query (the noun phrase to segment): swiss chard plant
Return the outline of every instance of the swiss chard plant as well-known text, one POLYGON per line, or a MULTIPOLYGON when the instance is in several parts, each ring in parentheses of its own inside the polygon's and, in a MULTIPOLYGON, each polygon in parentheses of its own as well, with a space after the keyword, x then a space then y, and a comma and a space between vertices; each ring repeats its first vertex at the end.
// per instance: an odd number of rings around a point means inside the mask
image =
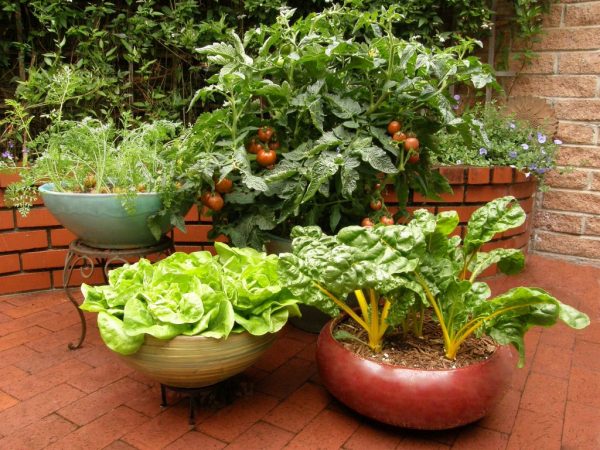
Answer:
POLYGON ((476 278, 493 263, 505 274, 515 274, 523 268, 525 258, 519 249, 495 249, 482 252, 482 246, 497 234, 518 226, 525 221, 525 213, 513 197, 504 197, 490 202, 473 213, 463 240, 458 236, 452 236, 459 222, 457 212, 451 211, 434 215, 425 210, 415 211, 415 218, 406 225, 378 226, 371 228, 354 226, 343 228, 336 236, 327 236, 318 227, 293 228, 293 254, 281 254, 280 270, 283 281, 300 300, 333 315, 342 310, 355 320, 368 334, 368 345, 375 352, 381 351, 386 332, 393 330, 422 336, 423 323, 429 311, 441 329, 446 358, 455 359, 462 343, 470 336, 488 335, 500 344, 513 344, 519 352, 521 366, 524 358, 524 333, 533 326, 550 326, 561 320, 572 328, 581 329, 589 324, 588 316, 565 304, 540 288, 518 287, 492 298, 489 286, 476 278), (350 293, 354 293, 359 305, 357 310, 349 306, 347 300, 350 293))
POLYGON ((469 53, 477 43, 468 40, 447 49, 428 48, 417 42, 401 40, 394 35, 394 26, 402 17, 392 8, 368 12, 336 6, 292 23, 293 10, 284 9, 274 25, 251 29, 242 36, 231 33, 228 40, 199 48, 214 72, 207 86, 197 91, 196 100, 218 108, 199 117, 194 127, 200 155, 197 165, 190 170, 188 182, 201 186, 207 191, 203 201, 214 213, 215 232, 229 236, 235 245, 261 247, 266 230, 287 237, 292 225, 318 225, 332 232, 345 225, 356 224, 368 215, 373 221, 391 220, 391 214, 381 200, 387 183, 393 184, 401 203, 407 199, 409 187, 430 196, 450 189, 444 179, 430 169, 428 154, 434 144, 432 135, 443 127, 468 132, 469 123, 454 114, 454 101, 449 94, 450 85, 464 83, 480 88, 494 82, 489 69, 469 53), (225 179, 233 185, 226 190, 219 189, 216 183, 225 179), (214 205, 207 202, 214 197, 220 198, 214 205))
POLYGON ((278 258, 250 249, 231 248, 225 244, 217 242, 215 246, 217 253, 216 257, 205 251, 188 254, 176 253, 154 264, 144 259, 134 264, 121 267, 109 272, 109 285, 96 287, 81 285, 85 300, 80 309, 98 313, 98 325, 102 339, 111 350, 123 354, 134 354, 143 343, 146 334, 162 339, 170 339, 180 335, 219 338, 227 338, 230 333, 248 332, 254 335, 278 332, 285 324, 289 315, 298 315, 297 301, 283 285, 278 274, 278 258))

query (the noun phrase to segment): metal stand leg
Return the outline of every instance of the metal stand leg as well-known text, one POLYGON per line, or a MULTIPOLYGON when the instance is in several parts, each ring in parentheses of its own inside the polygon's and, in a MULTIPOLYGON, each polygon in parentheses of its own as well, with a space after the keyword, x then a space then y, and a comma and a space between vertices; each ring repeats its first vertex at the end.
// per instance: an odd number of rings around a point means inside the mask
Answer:
POLYGON ((166 407, 168 406, 166 394, 166 387, 165 385, 161 383, 160 385, 161 389, 161 402, 160 406, 162 407, 166 407))
POLYGON ((86 336, 86 321, 83 312, 79 307, 78 303, 69 290, 69 285, 72 274, 75 267, 80 258, 76 258, 73 252, 69 251, 68 255, 67 255, 63 272, 63 287, 66 295, 76 309, 79 315, 81 326, 81 333, 77 344, 69 343, 68 347, 71 351, 80 348, 86 336))

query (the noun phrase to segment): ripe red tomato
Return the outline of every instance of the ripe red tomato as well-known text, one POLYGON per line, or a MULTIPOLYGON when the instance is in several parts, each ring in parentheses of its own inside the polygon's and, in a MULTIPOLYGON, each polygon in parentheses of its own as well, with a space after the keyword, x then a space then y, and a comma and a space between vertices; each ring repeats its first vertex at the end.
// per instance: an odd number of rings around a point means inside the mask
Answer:
POLYGON ((369 205, 372 210, 377 211, 381 209, 382 208, 382 204, 381 200, 372 200, 369 205))
POLYGON ((272 141, 274 142, 270 142, 268 146, 270 150, 276 150, 280 148, 280 142, 278 141, 272 141))
POLYGON ((263 146, 258 142, 256 138, 252 138, 249 142, 248 146, 247 147, 248 152, 255 154, 257 154, 259 150, 263 149, 263 146))
POLYGON ((261 126, 258 130, 257 134, 260 141, 265 142, 265 143, 269 141, 273 135, 274 131, 271 127, 267 126, 261 126))
POLYGON ((387 130, 389 134, 393 136, 393 135, 401 130, 401 124, 399 121, 395 120, 392 121, 391 120, 387 126, 387 130))
POLYGON ((210 193, 208 197, 206 202, 206 206, 210 209, 216 212, 221 210, 224 206, 224 202, 223 198, 220 193, 216 192, 212 192, 214 193, 210 193))
POLYGON ((412 164, 415 164, 419 162, 420 160, 420 158, 419 153, 412 153, 408 159, 408 162, 412 164))
POLYGON ((206 191, 202 193, 200 197, 200 200, 203 205, 207 206, 208 200, 208 199, 210 196, 210 191, 206 191))
POLYGON ((392 217, 388 216, 383 216, 380 218, 380 222, 384 225, 392 225, 394 224, 394 220, 392 217))
POLYGON ((261 149, 257 154, 256 160, 258 164, 264 167, 270 166, 271 165, 275 163, 277 159, 277 155, 275 151, 270 149, 268 150, 261 149))
POLYGON ((415 137, 410 137, 405 139, 404 146, 405 150, 412 150, 417 151, 419 148, 419 140, 415 137))
POLYGON ((372 220, 370 218, 366 217, 364 218, 363 218, 361 222, 361 226, 368 228, 370 228, 374 226, 374 224, 372 220))
POLYGON ((393 134, 392 138, 394 141, 401 142, 405 141, 407 138, 406 134, 400 131, 393 134))
POLYGON ((233 187, 233 182, 232 180, 227 178, 223 178, 215 184, 215 190, 220 193, 227 193, 231 191, 233 187))

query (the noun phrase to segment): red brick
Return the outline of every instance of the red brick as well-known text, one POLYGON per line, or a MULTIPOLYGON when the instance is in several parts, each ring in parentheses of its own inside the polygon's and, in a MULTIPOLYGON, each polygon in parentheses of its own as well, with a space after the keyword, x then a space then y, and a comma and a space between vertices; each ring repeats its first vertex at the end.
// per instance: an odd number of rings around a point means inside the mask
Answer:
POLYGON ((559 124, 556 138, 568 144, 584 144, 589 145, 595 143, 595 133, 594 128, 585 124, 560 121, 559 124))
POLYGON ((252 397, 237 400, 234 404, 223 408, 211 417, 197 426, 197 429, 211 436, 226 442, 231 442, 255 423, 263 418, 268 412, 274 408, 278 401, 273 397, 259 393, 255 393, 252 397))
MULTIPOLYGON (((0 337, 14 332, 19 331, 31 326, 40 325, 48 320, 52 320, 56 321, 62 319, 60 315, 47 310, 41 310, 32 314, 20 317, 0 324, 0 337)), ((14 313, 15 309, 14 308, 12 317, 19 315, 14 313)))
POLYGON ((505 184, 512 183, 514 170, 510 167, 494 167, 492 175, 492 183, 497 184, 505 184))
POLYGON ((45 392, 25 401, 19 403, 11 408, 0 413, 0 433, 5 435, 14 433, 17 430, 37 422, 62 407, 75 401, 85 395, 78 390, 65 384, 62 384, 52 388, 45 392))
POLYGON ((186 228, 186 233, 181 232, 181 230, 175 229, 174 232, 175 242, 187 242, 191 243, 198 242, 210 242, 210 239, 208 238, 208 234, 212 227, 209 225, 187 225, 186 228))
POLYGON ((176 245, 175 248, 177 252, 190 253, 201 251, 204 249, 201 245, 193 246, 195 245, 176 245))
POLYGON ((23 270, 54 268, 64 267, 67 250, 60 249, 58 250, 49 250, 37 252, 24 253, 21 255, 23 267, 23 270))
POLYGON ((0 211, 0 230, 3 230, 12 229, 15 227, 14 220, 14 216, 13 211, 9 210, 5 211, 0 211))
POLYGON ((572 366, 575 367, 587 369, 600 372, 600 344, 596 343, 577 340, 575 345, 575 349, 573 355, 573 362, 572 366))
POLYGON ((455 186, 453 189, 453 193, 443 193, 439 195, 441 199, 437 200, 425 197, 420 194, 421 193, 415 192, 413 194, 413 202, 418 203, 437 203, 442 202, 455 203, 459 203, 463 201, 464 193, 464 186, 455 186))
POLYGON ((600 173, 596 172, 593 172, 592 175, 592 179, 590 189, 594 190, 595 191, 600 191, 600 173))
POLYGON ((5 448, 10 448, 14 449, 21 448, 30 450, 39 449, 45 449, 54 442, 59 440, 73 431, 78 427, 57 415, 53 414, 33 424, 22 429, 2 440, 0 440, 0 444, 5 448))
POLYGON ((21 216, 21 214, 17 214, 17 226, 20 228, 43 227, 54 226, 61 225, 52 214, 44 207, 37 207, 31 209, 29 213, 26 217, 21 216))
POLYGON ((175 441, 188 432, 190 428, 188 422, 188 408, 171 407, 159 415, 133 430, 121 439, 130 444, 136 448, 149 448, 162 449, 167 445, 175 441))
POLYGON ((560 450, 561 446, 562 420, 562 415, 554 415, 546 413, 533 412, 525 409, 520 409, 508 443, 507 450, 539 449, 550 450, 560 450))
MULTIPOLYGON (((513 427, 519 406, 521 396, 521 392, 515 389, 510 389, 501 400, 482 420, 478 422, 479 426, 504 433, 509 435, 513 427)), ((522 371, 525 369, 516 369, 516 371, 522 371)))
POLYGON ((285 337, 279 337, 272 347, 267 350, 267 351, 255 365, 257 368, 271 372, 276 369, 302 350, 307 344, 285 337))
POLYGON ((30 363, 34 358, 43 356, 29 348, 24 345, 19 345, 21 346, 12 347, 6 350, 0 352, 0 369, 14 364, 15 365, 23 369, 26 369, 23 367, 21 367, 21 363, 30 363))
POLYGON ((134 447, 120 440, 116 440, 118 441, 114 441, 103 449, 104 450, 139 450, 134 447))
POLYGON ((600 411, 600 398, 597 393, 600 392, 600 376, 598 376, 598 372, 578 367, 573 367, 570 372, 570 376, 568 394, 568 400, 596 408, 600 411))
POLYGON ((341 447, 356 430, 359 424, 355 418, 328 410, 324 410, 298 434, 295 437, 286 448, 290 450, 318 449, 337 449, 341 447))
POLYGON ((547 209, 585 213, 592 214, 600 214, 600 194, 596 193, 555 190, 550 191, 545 193, 543 199, 543 207, 547 209))
POLYGON ((79 425, 83 425, 96 419, 106 413, 129 401, 147 390, 146 386, 126 377, 110 385, 100 389, 71 405, 65 407, 58 411, 60 415, 79 425))
POLYGON ((508 187, 503 185, 484 185, 480 186, 474 185, 469 185, 467 189, 465 197, 465 202, 470 203, 475 202, 479 202, 486 203, 497 198, 507 195, 508 191, 508 187))
POLYGON ((2 282, 0 285, 0 294, 4 294, 47 289, 51 287, 50 278, 50 274, 47 272, 35 272, 31 273, 22 273, 11 275, 2 275, 2 282))
POLYGON ((92 368, 86 371, 78 377, 73 377, 70 381, 71 385, 85 392, 90 393, 95 391, 105 386, 109 385, 126 376, 134 370, 117 360, 116 361, 112 355, 112 361, 98 367, 92 368))
POLYGON ((229 450, 245 450, 249 449, 272 450, 278 450, 283 448, 294 436, 294 434, 263 422, 258 422, 232 442, 227 448, 229 450))
MULTIPOLYGON (((94 271, 91 277, 87 278, 83 277, 79 269, 77 267, 73 272, 69 282, 69 286, 75 286, 79 287, 83 283, 94 285, 105 284, 105 282, 102 273, 102 268, 97 267, 94 271)), ((56 288, 63 288, 63 270, 55 270, 52 272, 53 286, 56 288)))
POLYGON ((524 199, 530 197, 535 194, 536 190, 536 184, 533 180, 528 183, 523 183, 513 184, 509 186, 508 193, 513 196, 519 199, 524 199))
POLYGON ((0 252, 4 252, 19 251, 38 248, 44 248, 48 246, 47 234, 45 230, 40 230, 36 231, 25 231, 4 233, 0 234, 0 252))
POLYGON ((313 375, 316 370, 316 365, 305 360, 297 358, 293 358, 287 362, 257 384, 257 389, 267 394, 283 399, 297 389, 313 375))
POLYGON ((199 215, 199 211, 197 205, 193 205, 184 218, 186 222, 186 223, 193 222, 198 222, 200 219, 199 215))
POLYGON ((534 200, 534 197, 531 197, 525 200, 520 200, 519 203, 527 215, 533 211, 534 200))
MULTIPOLYGON (((562 449, 596 449, 600 447, 600 430, 598 426, 600 418, 600 412, 598 408, 567 401, 562 440, 562 449)), ((597 396, 597 392, 593 395, 597 396)))
POLYGON ((554 100, 556 116, 559 120, 586 121, 596 121, 600 120, 600 99, 558 99, 554 100))
POLYGON ((574 215, 554 212, 550 211, 542 210, 536 213, 535 227, 539 229, 544 230, 562 233, 577 234, 581 234, 583 227, 583 217, 574 215))
POLYGON ((455 211, 458 213, 460 222, 465 224, 469 220, 473 212, 479 208, 479 206, 439 206, 436 211, 439 213, 447 211, 455 211))
POLYGON ((398 199, 395 191, 393 186, 391 185, 387 185, 385 189, 382 191, 382 195, 383 199, 386 204, 394 204, 398 202, 398 199))
POLYGON ((596 168, 600 168, 600 147, 584 147, 562 146, 559 151, 557 157, 557 163, 566 166, 575 166, 581 168, 585 167, 596 168))
POLYGON ((227 444, 217 440, 203 433, 192 431, 190 431, 174 442, 165 448, 165 450, 188 450, 192 449, 213 450, 219 450, 225 447, 227 444))
MULTIPOLYGON (((580 333, 567 326, 561 322, 549 328, 541 329, 539 344, 542 345, 562 350, 570 354, 574 347, 575 343, 576 333, 580 333)), ((573 305, 574 303, 570 299, 569 304, 573 305)))
POLYGON ((18 254, 9 254, 5 255, 0 255, 0 274, 5 273, 16 272, 20 270, 20 262, 18 254))
POLYGON ((68 246, 73 240, 77 239, 77 236, 68 230, 63 228, 58 229, 52 229, 50 232, 50 241, 52 246, 68 246))
POLYGON ((48 449, 96 449, 103 448, 130 431, 135 429, 145 422, 147 418, 141 414, 126 407, 121 406, 104 415, 95 421, 83 427, 68 435, 63 439, 48 447, 48 449))
MULTIPOLYGON (((577 50, 596 49, 600 47, 600 35, 598 27, 590 27, 588 28, 580 28, 575 32, 571 29, 560 28, 550 29, 546 30, 541 36, 541 38, 538 42, 534 42, 531 49, 535 51, 544 50, 577 50)), ((524 46, 521 44, 514 47, 520 49, 524 46)))
POLYGON ((571 172, 560 174, 558 171, 550 171, 545 178, 545 183, 549 186, 556 188, 562 188, 583 190, 589 185, 589 171, 585 170, 574 170, 571 172))
POLYGON ((595 26, 600 24, 600 4, 596 2, 591 2, 580 5, 567 5, 566 8, 564 18, 564 26, 570 27, 571 26, 595 26))
POLYGON ((556 55, 552 53, 538 53, 531 63, 523 64, 519 57, 522 55, 518 53, 513 53, 509 59, 509 69, 515 72, 527 74, 553 74, 554 72, 555 61, 556 55))
MULTIPOLYGON (((161 395, 159 384, 150 381, 151 386, 145 391, 140 394, 135 398, 125 403, 125 406, 129 407, 149 417, 155 417, 164 411, 164 407, 161 407, 157 399, 159 399, 161 395)), ((171 391, 167 391, 167 402, 171 405, 171 391)), ((134 372, 129 376, 134 379, 140 372, 134 372)))
POLYGON ((505 434, 495 431, 479 427, 470 427, 463 430, 459 435, 453 445, 453 448, 468 450, 478 450, 482 449, 491 450, 504 450, 508 442, 508 438, 505 434))
MULTIPOLYGON (((1 391, 0 392, 0 412, 10 408, 19 403, 20 402, 16 399, 1 391)), ((0 438, 0 444, 3 442, 0 438)))
POLYGON ((286 399, 267 415, 264 420, 279 427, 296 433, 301 430, 328 405, 331 400, 331 396, 320 386, 310 383, 306 383, 286 399))
POLYGON ((584 234, 589 235, 596 236, 600 236, 600 218, 598 217, 586 217, 585 220, 585 229, 584 234))
POLYGON ((544 97, 579 97, 581 98, 594 97, 596 93, 597 83, 597 77, 592 75, 526 75, 520 74, 515 80, 511 91, 511 95, 516 96, 525 96, 532 95, 544 97))
POLYGON ((439 173, 445 177, 451 185, 464 184, 465 180, 465 171, 464 167, 456 166, 457 167, 450 166, 446 167, 439 167, 439 173))
MULTIPOLYGON (((10 387, 14 383, 18 382, 24 378, 29 376, 29 374, 23 370, 13 365, 10 365, 2 369, 2 377, 0 380, 0 390, 7 386, 10 387)), ((4 390, 9 393, 9 389, 4 390)))
POLYGON ((0 173, 0 188, 5 188, 9 185, 15 182, 20 181, 20 176, 16 173, 0 173))
POLYGON ((589 51, 585 52, 581 51, 575 52, 561 52, 559 55, 559 73, 584 74, 597 74, 600 63, 600 51, 589 51))
POLYGON ((13 317, 23 317, 32 314, 32 313, 42 311, 48 308, 66 303, 67 299, 65 297, 63 292, 57 291, 45 291, 47 292, 29 293, 10 297, 10 302, 16 307, 5 313, 13 317))
POLYGON ((373 422, 368 424, 361 424, 359 427, 345 444, 343 448, 349 450, 362 450, 366 449, 373 450, 380 450, 395 449, 402 439, 401 435, 386 427, 373 422))
POLYGON ((596 259, 600 258, 600 239, 584 237, 578 237, 570 235, 549 233, 547 232, 537 232, 535 246, 536 250, 549 252, 561 255, 569 255, 587 258, 596 259))
MULTIPOLYGON (((521 400, 520 407, 521 408, 540 413, 550 413, 557 416, 562 414, 567 396, 568 381, 567 380, 554 377, 547 374, 537 373, 535 370, 535 360, 531 372, 527 380, 521 400)), ((535 355, 540 351, 539 347, 535 355)))
POLYGON ((482 168, 477 167, 473 167, 468 169, 468 175, 467 179, 469 184, 488 184, 490 181, 490 168, 486 167, 482 168))

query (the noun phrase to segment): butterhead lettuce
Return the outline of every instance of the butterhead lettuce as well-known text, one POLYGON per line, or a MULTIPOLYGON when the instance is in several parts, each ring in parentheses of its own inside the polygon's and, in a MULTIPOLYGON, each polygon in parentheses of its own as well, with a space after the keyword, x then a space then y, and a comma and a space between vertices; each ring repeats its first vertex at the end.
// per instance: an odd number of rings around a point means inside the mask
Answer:
POLYGON ((216 255, 203 251, 189 254, 177 253, 153 264, 144 258, 132 265, 125 265, 110 272, 108 285, 95 287, 84 284, 81 288, 85 299, 80 309, 98 313, 98 325, 102 339, 111 350, 123 354, 134 354, 143 343, 146 334, 162 339, 170 339, 179 335, 225 338, 231 333, 248 332, 255 335, 277 332, 283 327, 290 315, 299 315, 296 298, 281 284, 278 273, 279 258, 247 248, 232 248, 223 243, 215 243, 216 255))

